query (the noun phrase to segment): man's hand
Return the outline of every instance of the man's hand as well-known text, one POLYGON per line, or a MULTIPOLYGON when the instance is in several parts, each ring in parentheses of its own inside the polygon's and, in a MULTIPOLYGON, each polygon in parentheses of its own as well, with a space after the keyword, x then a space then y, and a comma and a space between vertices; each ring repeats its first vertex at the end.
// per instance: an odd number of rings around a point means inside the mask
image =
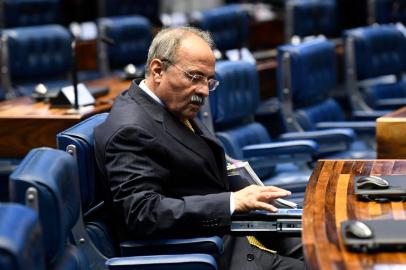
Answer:
POLYGON ((291 192, 283 189, 272 186, 265 186, 251 185, 234 193, 235 211, 238 212, 244 212, 252 210, 266 210, 276 212, 277 208, 270 204, 275 199, 291 195, 291 192))

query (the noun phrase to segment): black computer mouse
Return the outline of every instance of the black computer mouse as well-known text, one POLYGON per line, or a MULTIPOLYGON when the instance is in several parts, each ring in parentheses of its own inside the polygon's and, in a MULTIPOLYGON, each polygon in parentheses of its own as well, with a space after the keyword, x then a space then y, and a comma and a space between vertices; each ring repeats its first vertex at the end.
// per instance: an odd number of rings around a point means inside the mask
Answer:
POLYGON ((376 176, 363 176, 358 179, 356 183, 358 189, 385 189, 389 188, 389 182, 386 180, 380 177, 376 176))
POLYGON ((345 230, 348 237, 353 237, 361 239, 368 239, 373 237, 373 233, 371 229, 364 223, 360 221, 354 221, 348 224, 347 223, 345 230))

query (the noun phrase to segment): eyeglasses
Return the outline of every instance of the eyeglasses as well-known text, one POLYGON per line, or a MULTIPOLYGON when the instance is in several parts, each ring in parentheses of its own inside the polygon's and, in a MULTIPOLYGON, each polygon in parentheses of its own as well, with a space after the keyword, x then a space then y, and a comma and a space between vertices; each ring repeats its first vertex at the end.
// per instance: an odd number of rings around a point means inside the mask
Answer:
POLYGON ((186 77, 194 84, 203 84, 208 86, 209 91, 213 91, 217 88, 220 83, 218 80, 210 78, 210 79, 205 76, 198 74, 192 74, 175 64, 171 61, 167 59, 163 59, 162 61, 164 61, 175 67, 184 73, 185 77, 186 77))

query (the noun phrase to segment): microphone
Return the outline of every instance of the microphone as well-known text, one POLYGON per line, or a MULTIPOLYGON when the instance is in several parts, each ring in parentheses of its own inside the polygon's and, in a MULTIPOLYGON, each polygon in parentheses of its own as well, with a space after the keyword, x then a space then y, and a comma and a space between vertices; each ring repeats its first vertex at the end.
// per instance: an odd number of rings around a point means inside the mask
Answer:
POLYGON ((100 38, 100 40, 109 45, 115 45, 115 41, 109 37, 103 34, 101 34, 99 38, 100 38))

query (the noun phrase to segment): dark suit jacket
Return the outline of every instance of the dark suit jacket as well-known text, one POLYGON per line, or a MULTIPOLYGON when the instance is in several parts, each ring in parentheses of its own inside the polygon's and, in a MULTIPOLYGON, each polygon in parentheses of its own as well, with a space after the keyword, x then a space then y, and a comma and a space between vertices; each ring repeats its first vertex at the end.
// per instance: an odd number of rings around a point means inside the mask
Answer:
POLYGON ((106 121, 95 129, 96 160, 107 181, 118 222, 124 225, 122 229, 128 237, 194 236, 217 233, 223 229, 227 230, 231 220, 230 213, 230 195, 225 166, 225 158, 223 149, 201 122, 197 118, 191 121, 195 134, 173 115, 139 88, 134 81, 130 88, 118 97, 106 121))

